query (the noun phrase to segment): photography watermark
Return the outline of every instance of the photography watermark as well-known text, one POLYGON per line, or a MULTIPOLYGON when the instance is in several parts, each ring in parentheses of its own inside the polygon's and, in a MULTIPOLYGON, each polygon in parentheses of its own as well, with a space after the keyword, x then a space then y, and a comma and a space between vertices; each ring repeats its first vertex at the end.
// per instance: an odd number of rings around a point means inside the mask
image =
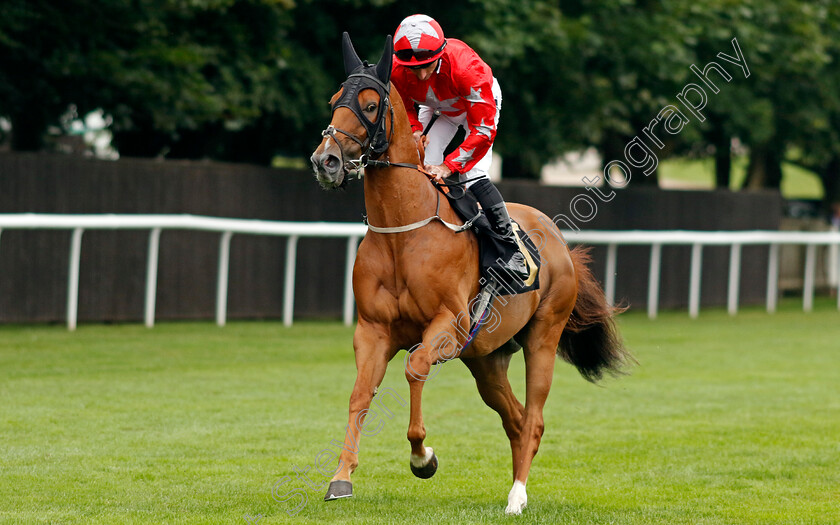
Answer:
MULTIPOLYGON (((343 450, 356 454, 359 452, 359 444, 348 424, 345 428, 345 437, 343 441, 331 440, 328 446, 318 452, 311 464, 302 468, 292 463, 291 469, 294 474, 281 477, 272 485, 271 498, 275 501, 286 506, 285 511, 289 516, 295 516, 305 508, 309 501, 307 489, 313 491, 321 491, 327 487, 331 479, 344 464, 339 459, 337 466, 333 466, 343 450)), ((359 411, 353 423, 358 436, 373 437, 380 433, 386 421, 394 418, 394 413, 384 401, 385 397, 390 397, 392 406, 404 407, 408 403, 391 388, 382 388, 377 391, 371 403, 371 408, 359 411)), ((497 328, 501 321, 501 315, 495 307, 492 299, 500 299, 503 305, 507 303, 505 299, 494 292, 484 312, 477 312, 481 294, 476 295, 468 306, 468 314, 461 312, 452 323, 456 330, 466 338, 470 335, 464 331, 459 321, 465 318, 468 324, 471 316, 485 315, 483 327, 491 332, 497 328)), ((440 364, 456 357, 462 349, 456 340, 456 351, 451 353, 444 349, 453 338, 441 336, 433 339, 442 344, 437 347, 440 364)), ((259 514, 242 516, 246 522, 256 524, 263 516, 259 514)), ((435 369, 435 373, 415 377, 424 381, 431 379, 439 369, 435 369)), ((406 355, 422 346, 421 343, 413 347, 406 355)), ((482 286, 487 283, 483 277, 480 281, 482 286)), ((494 275, 501 283, 500 274, 494 275)))
MULTIPOLYGON (((286 506, 285 511, 289 516, 294 516, 304 509, 310 500, 307 490, 320 491, 326 488, 330 480, 344 464, 339 460, 336 467, 334 462, 339 459, 342 449, 358 455, 359 443, 355 440, 349 424, 345 427, 345 437, 344 441, 331 440, 328 446, 319 451, 312 463, 301 468, 294 464, 290 467, 295 476, 287 475, 279 478, 271 488, 271 499, 286 506)), ((378 389, 373 399, 370 408, 360 411, 353 423, 360 436, 374 437, 384 428, 386 417, 389 421, 395 414, 384 400, 389 397, 391 405, 403 407, 408 403, 391 388, 378 389)), ((253 520, 255 516, 243 516, 247 520, 253 520)))
MULTIPOLYGON (((712 60, 701 69, 692 63, 689 68, 702 84, 690 81, 676 95, 677 104, 665 105, 641 132, 626 143, 624 150, 624 160, 614 159, 604 165, 603 179, 607 184, 605 193, 599 186, 602 177, 582 177, 586 192, 577 195, 569 201, 569 214, 557 214, 550 220, 541 214, 538 219, 543 228, 535 228, 526 232, 532 240, 541 259, 548 233, 556 237, 563 245, 567 244, 560 231, 561 225, 574 231, 580 231, 579 223, 587 223, 597 215, 598 202, 609 203, 617 196, 611 188, 622 189, 630 183, 635 168, 648 177, 660 164, 655 149, 664 150, 663 133, 678 135, 692 120, 687 114, 700 122, 706 121, 703 112, 709 101, 707 89, 718 95, 721 80, 729 82, 734 78, 721 63, 712 60)), ((290 467, 294 474, 281 477, 272 486, 271 499, 286 506, 285 512, 291 516, 298 515, 309 502, 308 490, 321 492, 344 463, 340 461, 334 466, 343 449, 357 455, 360 446, 354 435, 371 437, 381 433, 386 421, 393 418, 394 413, 383 401, 383 396, 390 396, 391 401, 403 408, 408 403, 391 388, 383 388, 375 394, 370 408, 360 411, 353 423, 355 432, 347 424, 344 442, 334 439, 318 452, 311 464, 301 468, 294 464, 290 467)), ((460 356, 466 346, 476 335, 468 330, 472 319, 482 319, 481 328, 491 334, 501 325, 502 317, 497 305, 505 306, 509 303, 505 296, 515 293, 506 283, 511 281, 492 269, 488 271, 497 285, 483 307, 480 293, 468 303, 467 312, 459 312, 450 323, 429 341, 434 357, 428 374, 415 370, 410 359, 412 354, 426 346, 420 342, 406 352, 404 366, 406 374, 417 380, 428 381, 437 375, 441 365, 460 356)), ((737 38, 731 39, 734 56, 720 51, 716 56, 723 61, 738 67, 746 79, 751 75, 737 38)), ((264 517, 260 514, 243 516, 246 522, 256 524, 264 517)), ((487 282, 482 276, 480 283, 483 289, 487 282)))
MULTIPOLYGON (((632 169, 640 170, 646 176, 652 174, 658 166, 659 160, 653 147, 663 151, 665 144, 662 139, 663 132, 672 135, 677 135, 692 121, 686 114, 703 123, 706 119, 702 112, 710 100, 706 89, 717 95, 720 91, 719 84, 721 80, 729 82, 734 78, 720 62, 710 61, 702 70, 693 63, 689 68, 703 85, 695 82, 688 82, 676 96, 678 104, 665 105, 641 132, 626 143, 624 150, 624 160, 614 159, 604 165, 603 178, 611 188, 619 189, 628 186, 632 177, 632 169), (650 147, 640 135, 654 146, 650 147)), ((574 231, 581 231, 577 222, 585 223, 594 219, 598 210, 598 203, 590 194, 582 193, 572 198, 569 204, 569 215, 559 214, 552 218, 553 224, 560 228, 560 224, 574 231)), ((750 72, 736 37, 731 39, 734 57, 722 51, 716 55, 720 60, 738 67, 746 78, 750 77, 750 72)), ((592 179, 583 176, 584 188, 603 203, 611 202, 617 194, 611 189, 606 193, 598 187, 602 179, 599 175, 592 179)), ((548 226, 544 217, 540 217, 541 222, 548 226)))
MULTIPOLYGON (((470 343, 476 334, 470 332, 469 328, 463 329, 465 325, 469 327, 471 319, 475 319, 487 333, 492 333, 501 323, 501 315, 495 305, 495 300, 499 299, 503 305, 507 304, 506 300, 498 294, 499 290, 493 289, 490 296, 482 309, 482 291, 478 294, 468 303, 467 312, 461 311, 448 323, 452 330, 443 329, 429 341, 435 357, 432 361, 433 365, 428 374, 416 371, 411 363, 411 357, 413 353, 424 348, 426 344, 422 342, 413 346, 406 352, 404 360, 404 367, 406 374, 417 380, 428 381, 437 375, 442 364, 460 356, 465 346, 470 343), (458 335, 465 342, 460 343, 458 335)), ((480 287, 484 288, 487 284, 487 280, 482 277, 479 281, 480 287)), ((494 277, 497 283, 503 282, 498 273, 494 277)), ((493 274, 495 270, 491 269, 489 273, 493 274)), ((511 278, 519 278, 511 274, 511 278)))
MULTIPOLYGON (((468 326, 470 317, 462 311, 450 323, 453 330, 444 329, 429 341, 435 356, 433 368, 426 374, 416 371, 411 363, 411 354, 424 347, 426 343, 418 343, 407 352, 404 362, 406 373, 417 380, 428 381, 439 372, 439 365, 460 356, 463 348, 457 336, 467 339, 469 334, 463 330, 463 321, 465 316, 468 326)), ((603 171, 604 179, 610 187, 619 189, 628 186, 632 176, 632 168, 639 169, 648 177, 657 168, 659 161, 654 151, 637 135, 624 146, 624 160, 612 160, 606 164, 603 171), (613 176, 616 169, 621 173, 620 177, 613 176)), ((541 215, 537 220, 546 228, 534 228, 526 233, 533 239, 540 258, 546 242, 543 232, 548 231, 565 245, 567 244, 559 230, 561 224, 575 231, 581 231, 573 219, 582 222, 589 222, 596 216, 598 208, 596 200, 585 192, 572 198, 569 204, 570 217, 564 213, 554 216, 549 224, 547 217, 541 215)), ((666 146, 655 130, 660 125, 667 134, 678 135, 691 121, 677 105, 669 104, 662 108, 644 129, 642 134, 660 151, 666 146)), ((680 105, 699 122, 706 121, 702 112, 709 100, 709 96, 701 85, 689 81, 675 97, 680 105)), ((715 81, 725 80, 728 84, 734 77, 719 63, 712 60, 702 70, 693 63, 689 68, 714 95, 721 91, 715 81), (720 79, 712 78, 712 73, 716 73, 720 79)), ((720 51, 716 57, 740 68, 746 79, 751 75, 737 38, 732 38, 733 56, 720 51)), ((617 196, 611 188, 607 194, 597 185, 602 181, 598 175, 593 179, 582 177, 586 191, 591 192, 602 202, 610 202, 617 196)), ((488 332, 493 332, 501 322, 501 315, 491 300, 488 312, 491 322, 484 327, 488 332)), ((468 310, 473 317, 482 313, 475 311, 478 295, 469 304, 468 310)), ((503 295, 493 295, 503 305, 508 304, 503 295)), ((508 282, 497 274, 493 276, 498 283, 508 282)), ((509 295, 514 290, 504 289, 509 295)), ((482 277, 482 286, 487 284, 482 277)))

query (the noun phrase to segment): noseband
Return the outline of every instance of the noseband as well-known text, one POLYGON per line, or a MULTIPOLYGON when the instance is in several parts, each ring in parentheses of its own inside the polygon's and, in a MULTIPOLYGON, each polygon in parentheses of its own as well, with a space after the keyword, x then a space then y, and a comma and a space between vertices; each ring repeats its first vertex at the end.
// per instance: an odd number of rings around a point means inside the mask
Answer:
POLYGON ((366 62, 349 76, 343 85, 344 91, 341 96, 332 106, 332 115, 340 107, 345 107, 351 110, 366 130, 367 135, 364 141, 354 134, 336 127, 331 124, 321 133, 323 137, 331 137, 337 144, 341 153, 343 170, 347 176, 361 177, 361 170, 367 166, 371 160, 379 157, 388 149, 394 128, 394 111, 389 99, 390 89, 390 83, 387 85, 375 77, 375 66, 370 66, 366 62), (365 89, 374 89, 380 96, 380 103, 377 113, 376 119, 372 122, 364 115, 358 101, 358 94, 365 89), (362 154, 358 159, 348 159, 341 142, 336 138, 336 133, 341 133, 361 146, 362 154), (389 110, 391 117, 390 133, 386 133, 385 107, 389 110))

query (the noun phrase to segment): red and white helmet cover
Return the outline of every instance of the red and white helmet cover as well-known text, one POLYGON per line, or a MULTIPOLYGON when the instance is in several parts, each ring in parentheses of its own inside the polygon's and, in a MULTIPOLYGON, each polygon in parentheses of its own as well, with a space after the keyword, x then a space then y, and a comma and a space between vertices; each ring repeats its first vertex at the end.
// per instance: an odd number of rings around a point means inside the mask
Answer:
POLYGON ((443 53, 446 42, 442 28, 433 18, 422 14, 415 14, 404 19, 397 28, 394 38, 394 61, 398 64, 410 67, 431 63, 439 58, 443 53))

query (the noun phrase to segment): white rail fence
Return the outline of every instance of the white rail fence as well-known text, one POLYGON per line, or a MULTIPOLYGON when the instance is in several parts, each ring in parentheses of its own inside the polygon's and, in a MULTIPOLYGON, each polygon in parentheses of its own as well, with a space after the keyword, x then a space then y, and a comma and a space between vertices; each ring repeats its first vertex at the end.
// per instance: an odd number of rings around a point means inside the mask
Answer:
MULTIPOLYGON (((160 233, 164 230, 187 230, 220 233, 216 298, 216 323, 221 326, 226 323, 229 261, 231 237, 236 234, 281 236, 287 239, 284 282, 283 323, 290 326, 293 322, 297 243, 301 237, 327 237, 347 239, 343 312, 343 322, 348 325, 353 323, 354 307, 351 277, 358 242, 368 231, 363 224, 314 222, 310 223, 217 218, 187 215, 68 215, 46 214, 0 214, 0 250, 3 230, 39 229, 71 231, 67 301, 67 327, 73 331, 77 324, 80 258, 83 233, 87 230, 149 230, 145 295, 144 322, 147 327, 154 326, 160 233)), ((676 231, 595 231, 577 232, 563 231, 565 238, 571 244, 607 245, 607 254, 604 287, 608 301, 614 304, 618 246, 633 245, 647 245, 651 246, 648 285, 648 317, 656 318, 658 306, 662 247, 666 245, 687 245, 692 246, 689 285, 689 315, 694 318, 699 315, 703 246, 730 246, 727 305, 728 313, 735 315, 738 309, 742 246, 748 245, 768 245, 766 309, 773 313, 777 307, 780 245, 806 245, 803 302, 803 309, 809 312, 813 308, 817 246, 840 247, 840 232, 727 231, 723 232, 676 231)), ((840 310, 840 286, 838 286, 838 306, 840 310)))

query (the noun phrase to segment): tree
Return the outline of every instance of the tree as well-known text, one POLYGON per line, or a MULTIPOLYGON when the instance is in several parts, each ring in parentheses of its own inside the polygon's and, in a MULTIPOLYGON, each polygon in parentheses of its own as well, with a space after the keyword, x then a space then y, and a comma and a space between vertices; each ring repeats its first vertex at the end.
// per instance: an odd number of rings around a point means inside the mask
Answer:
MULTIPOLYGON (((421 9, 440 21, 447 35, 467 41, 490 64, 504 91, 502 118, 496 145, 503 157, 505 176, 538 177, 541 167, 566 152, 596 146, 606 162, 623 158, 625 148, 688 82, 699 82, 688 66, 703 67, 722 51, 732 55, 731 39, 737 38, 749 65, 750 77, 729 83, 706 104, 704 123, 693 122, 677 135, 664 135, 662 148, 651 146, 660 159, 670 154, 714 155, 718 187, 730 186, 731 138, 738 137, 750 150, 747 187, 779 187, 782 161, 791 159, 821 175, 828 200, 840 194, 840 67, 840 8, 835 0, 800 1, 658 0, 471 0, 464 2, 430 0, 421 9)), ((122 155, 215 159, 267 163, 278 154, 306 158, 329 119, 328 99, 343 79, 339 41, 342 31, 349 31, 362 58, 378 59, 383 40, 410 11, 394 0, 116 0, 94 3, 84 0, 7 0, 0 21, 0 115, 12 120, 14 149, 39 150, 48 126, 61 126, 61 117, 72 104, 82 114, 100 107, 113 118, 114 141, 122 155)), ((656 174, 634 178, 634 184, 656 183, 656 174)))
POLYGON ((109 8, 95 9, 87 2, 72 0, 64 2, 12 0, 4 5, 0 25, 0 114, 8 117, 13 126, 12 145, 15 150, 37 150, 42 147, 44 134, 48 126, 57 122, 61 114, 67 110, 69 99, 83 106, 90 100, 91 89, 78 80, 88 77, 91 72, 85 59, 92 49, 102 44, 101 34, 85 32, 82 28, 98 25, 109 12, 109 8))
POLYGON ((251 1, 211 0, 190 3, 158 0, 146 0, 146 8, 129 24, 139 43, 134 47, 108 52, 96 57, 97 62, 106 66, 109 91, 104 108, 115 117, 115 142, 123 154, 145 156, 165 154, 170 157, 193 158, 205 157, 266 163, 289 142, 293 151, 300 126, 307 121, 300 114, 312 89, 308 86, 324 80, 317 59, 301 51, 289 35, 294 26, 291 3, 272 0, 251 1), (285 125, 278 136, 266 124, 279 114, 285 125))
POLYGON ((481 9, 476 11, 463 37, 493 69, 503 91, 502 114, 495 147, 502 156, 504 177, 538 177, 541 167, 565 151, 582 146, 587 127, 575 125, 584 123, 588 111, 581 101, 582 60, 574 55, 574 40, 584 33, 578 22, 564 17, 556 3, 534 0, 515 2, 504 0, 489 0, 481 3, 481 9))
POLYGON ((114 142, 123 155, 234 158, 244 135, 250 135, 242 159, 266 162, 279 150, 297 151, 300 146, 299 131, 310 121, 308 111, 323 119, 325 112, 321 101, 329 83, 320 59, 288 36, 295 28, 292 0, 114 0, 100 4, 77 0, 12 0, 0 24, 0 114, 8 115, 13 123, 14 149, 40 149, 47 126, 56 123, 71 103, 83 113, 100 107, 113 117, 114 142), (279 119, 279 126, 266 125, 279 119), (279 136, 267 133, 281 129, 279 136))
POLYGON ((797 101, 800 109, 797 114, 799 128, 792 142, 797 150, 791 160, 815 173, 820 177, 824 190, 824 209, 828 213, 832 206, 840 202, 840 92, 837 87, 840 82, 840 22, 840 6, 835 2, 826 0, 813 3, 810 7, 819 26, 824 54, 823 66, 813 72, 808 83, 803 86, 802 98, 797 101))

